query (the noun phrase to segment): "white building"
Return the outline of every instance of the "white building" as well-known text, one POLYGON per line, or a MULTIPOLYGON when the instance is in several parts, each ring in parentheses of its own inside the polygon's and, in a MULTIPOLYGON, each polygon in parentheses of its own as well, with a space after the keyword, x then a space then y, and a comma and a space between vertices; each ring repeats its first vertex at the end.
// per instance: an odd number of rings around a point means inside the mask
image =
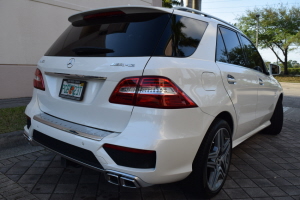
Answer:
POLYGON ((32 94, 34 72, 38 61, 57 38, 66 28, 69 24, 67 19, 71 15, 81 11, 104 7, 124 5, 162 6, 162 0, 0 0, 0 87, 0 99, 24 97, 30 97, 32 94))

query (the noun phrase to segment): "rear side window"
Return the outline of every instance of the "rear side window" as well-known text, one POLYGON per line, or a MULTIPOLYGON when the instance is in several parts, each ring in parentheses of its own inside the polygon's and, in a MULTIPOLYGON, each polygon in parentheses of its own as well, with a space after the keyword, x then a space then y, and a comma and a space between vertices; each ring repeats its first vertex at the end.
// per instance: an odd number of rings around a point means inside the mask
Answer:
POLYGON ((206 29, 208 23, 194 19, 176 15, 172 15, 170 20, 163 34, 154 54, 154 56, 159 56, 182 57, 186 57, 190 56, 195 52, 206 29))
POLYGON ((241 36, 241 39, 244 46, 244 50, 247 57, 248 63, 247 62, 247 67, 254 69, 261 72, 265 72, 264 64, 263 61, 256 48, 248 39, 243 36, 241 36))
POLYGON ((220 27, 220 30, 223 37, 227 52, 227 54, 228 62, 232 64, 238 65, 245 66, 245 59, 244 55, 243 50, 241 47, 238 37, 236 32, 230 30, 222 27, 220 27))
POLYGON ((202 37, 207 25, 206 23, 185 17, 162 13, 146 13, 141 14, 132 14, 111 18, 108 20, 99 20, 81 21, 70 26, 57 40, 46 53, 45 56, 89 57, 106 57, 155 56, 187 57, 194 53, 202 37))
POLYGON ((227 63, 228 62, 227 53, 224 43, 222 36, 219 29, 218 28, 217 41, 216 57, 216 61, 223 62, 227 63))

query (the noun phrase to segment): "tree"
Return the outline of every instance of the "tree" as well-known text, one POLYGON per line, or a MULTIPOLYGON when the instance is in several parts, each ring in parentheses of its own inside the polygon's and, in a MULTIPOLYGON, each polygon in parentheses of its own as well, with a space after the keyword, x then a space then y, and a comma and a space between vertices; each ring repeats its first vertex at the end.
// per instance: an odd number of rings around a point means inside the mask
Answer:
POLYGON ((259 14, 259 39, 258 46, 263 49, 270 48, 284 67, 284 74, 288 76, 288 53, 296 49, 295 46, 300 44, 300 7, 292 6, 293 7, 288 7, 281 4, 277 7, 272 7, 268 6, 261 8, 256 8, 252 10, 247 10, 245 15, 243 15, 237 19, 238 21, 237 26, 255 43, 256 39, 256 35, 257 19, 256 15, 259 14), (284 59, 281 59, 276 50, 281 51, 284 56, 284 59))
POLYGON ((180 2, 176 0, 162 0, 162 7, 172 8, 174 4, 175 5, 180 5, 180 2))

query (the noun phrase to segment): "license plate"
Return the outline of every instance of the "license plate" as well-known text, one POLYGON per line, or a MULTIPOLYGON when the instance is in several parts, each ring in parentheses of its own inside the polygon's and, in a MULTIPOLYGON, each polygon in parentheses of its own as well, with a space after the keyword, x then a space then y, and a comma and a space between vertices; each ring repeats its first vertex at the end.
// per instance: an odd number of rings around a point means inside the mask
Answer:
POLYGON ((87 83, 86 81, 75 80, 67 79, 63 79, 59 95, 59 97, 80 101, 83 99, 84 94, 87 83))

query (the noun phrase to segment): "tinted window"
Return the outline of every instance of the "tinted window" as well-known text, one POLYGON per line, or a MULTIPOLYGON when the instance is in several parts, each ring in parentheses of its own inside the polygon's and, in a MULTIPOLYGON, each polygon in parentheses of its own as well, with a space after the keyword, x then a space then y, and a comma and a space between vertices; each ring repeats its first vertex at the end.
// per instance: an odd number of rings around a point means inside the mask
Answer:
POLYGON ((151 56, 163 31, 170 18, 170 14, 146 13, 148 14, 134 14, 121 16, 113 18, 109 18, 109 20, 100 20, 81 21, 75 25, 71 25, 52 46, 45 55, 48 56, 67 56, 76 57, 80 56, 101 57, 134 56, 151 56))
POLYGON ((189 56, 193 54, 197 48, 204 33, 208 23, 197 20, 181 16, 176 15, 172 15, 170 20, 163 34, 156 50, 153 56, 162 56, 181 57, 185 57, 189 56))
POLYGON ((261 72, 265 72, 265 70, 263 62, 259 53, 256 48, 248 39, 243 36, 242 35, 241 39, 244 46, 244 50, 247 57, 248 63, 247 62, 247 67, 257 70, 261 72))
POLYGON ((222 27, 220 27, 220 30, 222 34, 226 48, 227 52, 228 61, 232 64, 245 66, 245 60, 243 52, 236 32, 230 30, 222 27))
POLYGON ((216 61, 224 62, 228 62, 227 53, 227 51, 226 51, 223 39, 219 29, 218 28, 217 42, 216 57, 216 61))
POLYGON ((194 53, 202 37, 207 25, 207 23, 185 17, 168 14, 148 13, 146 14, 133 14, 121 16, 104 20, 100 19, 88 21, 81 20, 72 24, 58 39, 52 46, 45 55, 48 56, 65 56, 76 57, 80 56, 89 57, 113 57, 136 56, 163 56, 184 57, 189 56, 194 53))

